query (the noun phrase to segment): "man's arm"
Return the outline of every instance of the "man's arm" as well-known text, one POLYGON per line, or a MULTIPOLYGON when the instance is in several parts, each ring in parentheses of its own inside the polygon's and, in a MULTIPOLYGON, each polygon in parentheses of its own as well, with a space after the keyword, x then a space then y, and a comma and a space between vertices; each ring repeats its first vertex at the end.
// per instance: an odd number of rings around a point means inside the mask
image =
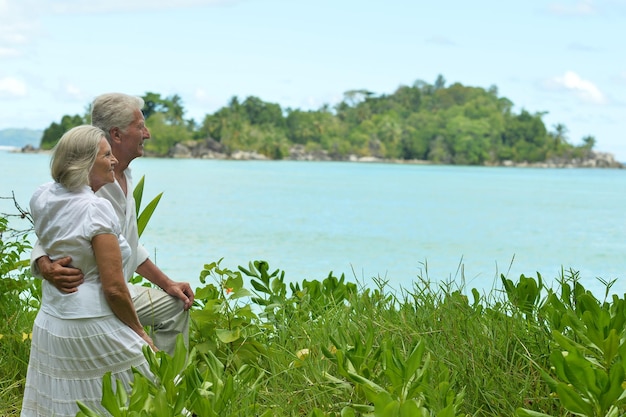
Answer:
POLYGON ((43 278, 39 267, 37 263, 38 259, 43 256, 48 256, 39 241, 38 239, 34 245, 31 252, 30 263, 31 273, 34 277, 39 278, 43 278))
POLYGON ((72 257, 67 256, 54 261, 53 261, 46 255, 36 258, 35 262, 43 278, 55 286, 60 291, 66 293, 72 293, 77 291, 79 286, 84 282, 84 277, 80 269, 75 268, 71 266, 72 257))
POLYGON ((71 266, 71 257, 64 257, 54 261, 49 258, 39 241, 37 240, 32 250, 30 262, 31 274, 37 278, 42 278, 50 282, 60 291, 66 293, 72 293, 77 291, 77 287, 85 281, 81 270, 71 266))
POLYGON ((161 288, 170 295, 183 301, 185 310, 188 310, 192 305, 194 301, 194 294, 188 282, 176 282, 172 280, 153 263, 150 259, 147 259, 139 265, 136 271, 137 273, 161 288))

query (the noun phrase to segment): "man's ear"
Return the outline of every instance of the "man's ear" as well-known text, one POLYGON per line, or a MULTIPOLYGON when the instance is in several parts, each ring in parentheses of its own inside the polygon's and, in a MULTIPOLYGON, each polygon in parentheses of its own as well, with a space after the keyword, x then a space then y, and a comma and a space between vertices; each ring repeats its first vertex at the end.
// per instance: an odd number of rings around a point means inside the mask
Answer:
POLYGON ((121 132, 120 128, 116 127, 114 127, 110 129, 109 132, 112 142, 119 143, 121 142, 121 132))

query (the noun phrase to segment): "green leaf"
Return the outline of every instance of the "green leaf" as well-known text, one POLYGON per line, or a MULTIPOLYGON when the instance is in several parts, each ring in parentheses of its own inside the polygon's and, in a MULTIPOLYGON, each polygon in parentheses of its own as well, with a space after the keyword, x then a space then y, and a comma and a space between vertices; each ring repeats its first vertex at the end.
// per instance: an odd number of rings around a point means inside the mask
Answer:
MULTIPOLYGON (((391 400, 381 409, 382 413, 381 415, 385 417, 395 417, 399 416, 403 417, 403 414, 400 413, 400 405, 399 401, 395 400, 391 400)), ((376 406, 375 415, 377 415, 380 409, 381 408, 377 407, 376 406)))
POLYGON ((110 371, 103 376, 102 399, 101 403, 104 408, 108 411, 115 416, 119 413, 119 405, 116 397, 112 387, 112 375, 110 371))
POLYGON ((135 187, 134 192, 133 190, 133 195, 135 202, 136 215, 138 218, 139 214, 139 211, 141 204, 143 193, 145 176, 142 176, 142 177, 135 187))
POLYGON ((344 407, 343 407, 340 413, 340 417, 356 417, 356 414, 354 409, 348 406, 344 407))
POLYGON ((139 411, 143 410, 146 406, 149 399, 149 384, 148 380, 145 376, 135 369, 134 370, 134 379, 132 388, 132 392, 130 397, 129 408, 130 411, 139 411))
POLYGON ((353 381, 362 385, 367 388, 372 392, 377 393, 384 393, 387 395, 389 395, 386 390, 379 385, 372 381, 362 376, 348 370, 348 375, 353 381))
POLYGON ((599 402, 603 409, 608 410, 611 405, 615 405, 618 400, 624 393, 624 389, 621 385, 626 377, 624 369, 621 363, 618 362, 613 365, 609 371, 609 379, 608 388, 600 396, 599 402))
POLYGON ((437 412, 436 417, 456 417, 455 408, 453 402, 446 407, 437 412))
POLYGON ((184 369, 186 364, 187 358, 187 350, 185 346, 182 334, 179 334, 176 339, 176 343, 175 348, 174 355, 172 358, 171 366, 177 374, 181 373, 184 369))
POLYGON ((249 297, 253 295, 250 291, 244 288, 240 288, 230 293, 230 298, 232 299, 245 297, 249 297))
POLYGON ((98 413, 92 410, 83 403, 81 401, 77 401, 77 404, 80 410, 80 411, 77 415, 77 417, 103 417, 98 413))
POLYGON ((270 288, 263 283, 259 281, 255 280, 250 280, 251 284, 257 292, 258 291, 267 294, 271 294, 271 292, 270 288))
POLYGON ((400 406, 399 415, 401 417, 410 417, 419 416, 420 414, 419 406, 418 405, 414 399, 409 399, 401 404, 400 406))
POLYGON ((405 372, 405 378, 408 379, 414 375, 417 371, 421 365, 422 357, 425 347, 424 343, 421 341, 419 341, 414 348, 407 360, 405 372))
POLYGON ((562 405, 568 410, 573 413, 585 416, 594 416, 594 410, 592 405, 584 399, 574 390, 564 383, 559 383, 557 386, 557 393, 562 405))
POLYGON ((138 232, 139 236, 141 236, 159 202, 161 198, 163 193, 161 192, 150 202, 137 218, 138 232))
POLYGON ((116 394, 118 406, 121 408, 126 406, 128 400, 128 396, 126 390, 122 381, 118 379, 117 381, 116 379, 116 394))
POLYGON ((604 360, 606 364, 612 363, 614 358, 618 353, 618 348, 620 343, 620 339, 615 329, 611 329, 609 332, 608 337, 604 340, 603 347, 604 360))
POLYGON ((223 329, 216 329, 216 334, 220 341, 224 343, 230 343, 235 341, 239 339, 240 337, 240 329, 238 328, 233 330, 223 329))
POLYGON ((552 417, 550 415, 534 411, 521 408, 516 409, 516 416, 521 417, 552 417))

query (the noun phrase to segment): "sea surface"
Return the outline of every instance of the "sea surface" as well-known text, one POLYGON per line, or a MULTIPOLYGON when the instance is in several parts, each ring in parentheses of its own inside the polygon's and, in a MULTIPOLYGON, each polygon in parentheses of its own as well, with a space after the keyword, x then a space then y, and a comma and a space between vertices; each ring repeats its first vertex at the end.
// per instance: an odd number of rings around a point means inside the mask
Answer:
MULTIPOLYGON (((336 162, 267 161, 240 161, 139 158, 132 163, 135 182, 145 175, 144 203, 162 191, 163 197, 141 240, 157 264, 175 280, 187 280, 196 288, 204 264, 222 259, 222 267, 233 269, 255 260, 266 260, 273 269, 282 269, 288 282, 326 278, 330 273, 372 288, 379 277, 395 290, 410 289, 420 278, 469 290, 474 287, 484 293, 501 288, 500 273, 515 281, 522 274, 536 277, 538 272, 550 286, 564 269, 577 271, 584 286, 604 297, 602 281, 616 280, 611 292, 623 295, 626 290, 626 169, 557 169, 445 166, 336 162)), ((49 180, 49 155, 12 153, 3 149, 0 153, 0 197, 10 197, 13 192, 20 206, 28 208, 29 197, 38 185, 49 180)), ((0 199, 0 213, 16 213, 11 200, 0 199)))

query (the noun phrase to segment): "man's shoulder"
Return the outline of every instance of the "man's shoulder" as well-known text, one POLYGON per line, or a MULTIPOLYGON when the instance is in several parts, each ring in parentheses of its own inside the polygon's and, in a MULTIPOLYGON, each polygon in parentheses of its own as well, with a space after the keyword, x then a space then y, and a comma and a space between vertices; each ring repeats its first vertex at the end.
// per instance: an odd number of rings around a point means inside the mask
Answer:
POLYGON ((119 206, 124 202, 126 198, 120 186, 117 182, 106 184, 99 189, 96 193, 97 196, 108 200, 115 206, 119 206))

